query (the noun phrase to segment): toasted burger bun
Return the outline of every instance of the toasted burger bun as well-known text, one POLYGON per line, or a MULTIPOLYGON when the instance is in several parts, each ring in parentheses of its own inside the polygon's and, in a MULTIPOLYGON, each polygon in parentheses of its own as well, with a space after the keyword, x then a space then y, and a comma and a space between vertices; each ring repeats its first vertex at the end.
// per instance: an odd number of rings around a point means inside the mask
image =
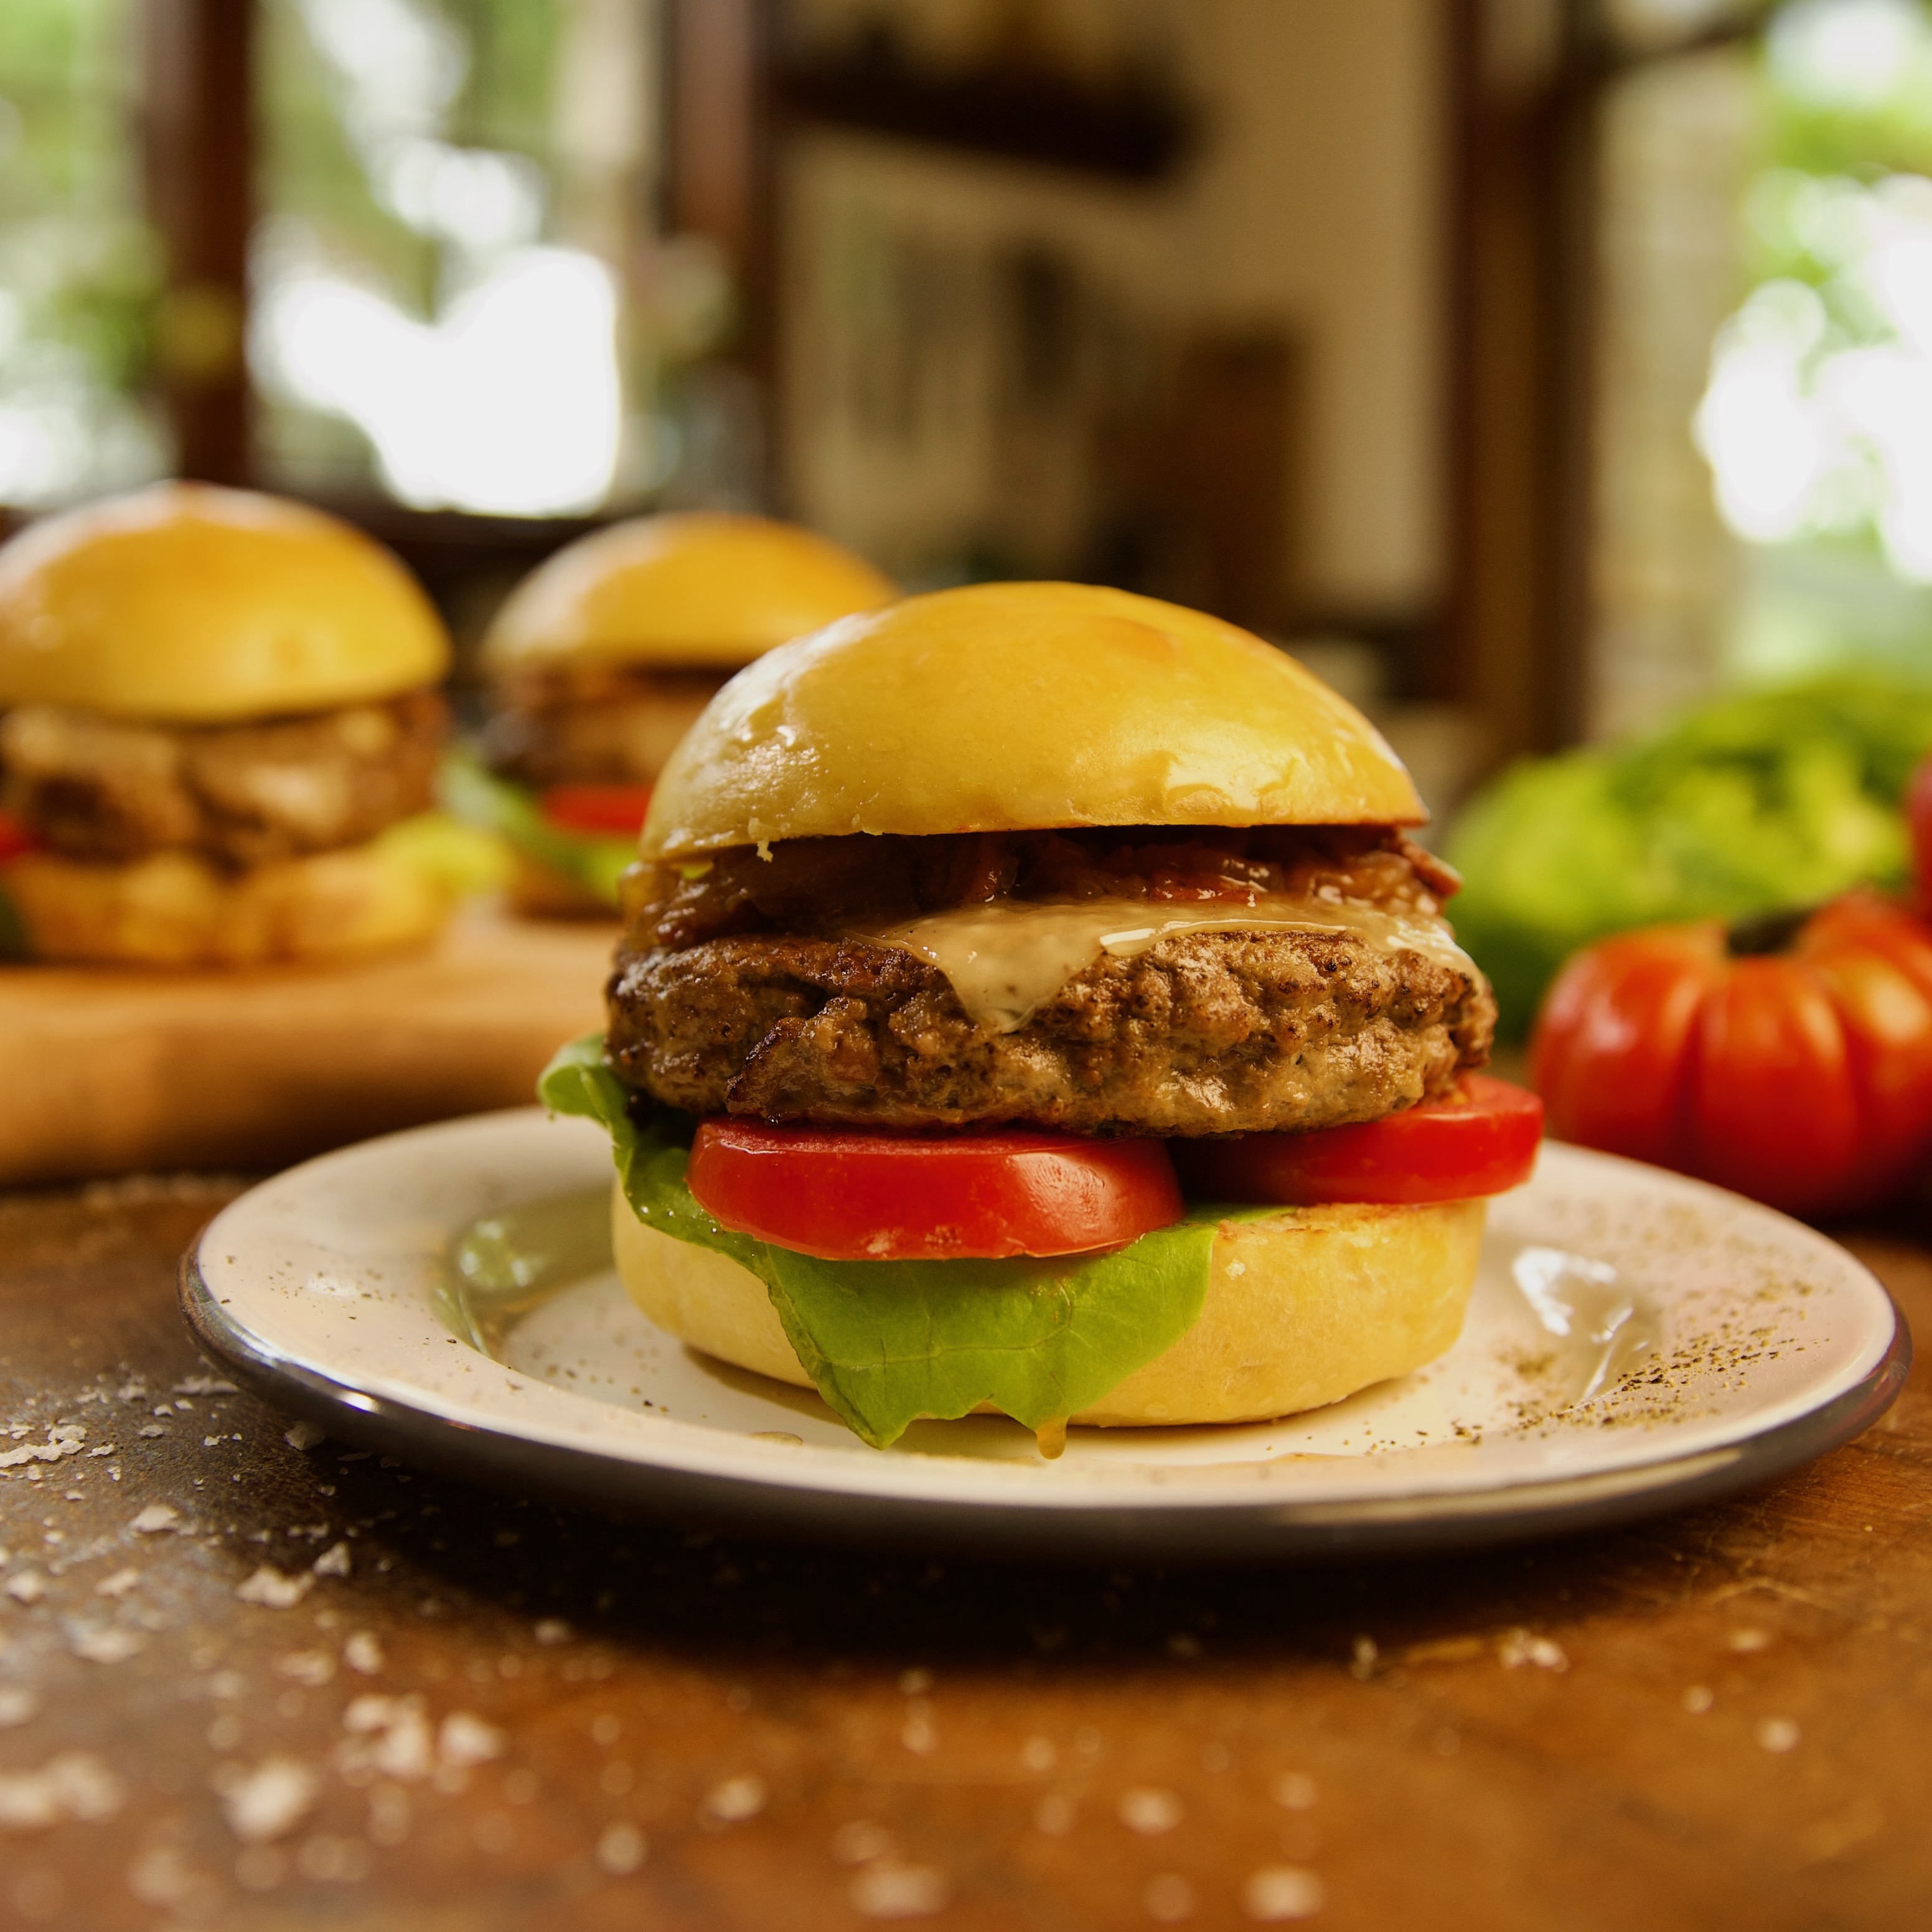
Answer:
MULTIPOLYGON (((1214 1246, 1212 1276, 1200 1320, 1162 1354, 1129 1376, 1075 1423, 1106 1426, 1204 1424, 1261 1420, 1326 1406, 1372 1384, 1414 1370, 1446 1352, 1460 1332, 1477 1270, 1486 1203, 1476 1200, 1406 1207, 1341 1205, 1297 1209, 1222 1224, 1214 1246)), ((638 1222, 620 1188, 614 1192, 612 1220, 616 1263, 628 1293, 649 1320, 712 1357, 796 1386, 813 1386, 788 1341, 763 1282, 728 1257, 658 1233, 638 1222)))
POLYGON ((32 955, 42 962, 116 963, 156 967, 238 966, 305 959, 340 959, 425 942, 441 928, 451 908, 444 891, 420 869, 385 849, 380 841, 231 872, 218 869, 193 853, 167 850, 126 865, 94 865, 33 851, 0 866, 0 892, 12 902, 26 926, 32 955))
POLYGON ((642 834, 642 856, 653 860, 765 842, 859 833, 922 835, 1090 826, 1420 824, 1428 815, 1403 766, 1366 718, 1288 656, 1230 624, 1172 604, 1113 590, 1062 584, 998 584, 939 592, 839 622, 766 655, 721 691, 664 768, 642 834))
POLYGON ((897 595, 892 584, 850 550, 798 526, 754 516, 691 512, 633 518, 568 545, 523 581, 504 604, 484 639, 480 662, 491 673, 546 668, 572 659, 618 664, 735 669, 774 646, 853 612, 878 607, 897 595))
POLYGON ((0 709, 31 704, 69 706, 163 723, 212 724, 328 709, 391 697, 440 680, 449 668, 449 640, 434 608, 400 562, 380 545, 335 518, 275 497, 194 484, 168 483, 43 520, 0 550, 0 709))

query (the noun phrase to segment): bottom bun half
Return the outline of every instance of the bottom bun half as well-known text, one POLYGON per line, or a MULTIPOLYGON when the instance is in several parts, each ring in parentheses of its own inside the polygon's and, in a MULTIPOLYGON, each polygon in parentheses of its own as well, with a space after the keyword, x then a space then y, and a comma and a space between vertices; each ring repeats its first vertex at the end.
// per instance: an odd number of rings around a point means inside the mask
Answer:
POLYGON ((424 943, 442 928, 452 908, 448 894, 425 872, 377 842, 226 872, 191 853, 170 850, 119 865, 86 863, 44 853, 28 853, 0 868, 0 888, 21 918, 32 957, 44 961, 171 967, 236 966, 360 956, 424 943))
MULTIPOLYGON (((1430 1362, 1447 1351, 1460 1333, 1477 1271, 1486 1204, 1476 1200, 1414 1206, 1332 1205, 1222 1222, 1214 1246, 1211 1279, 1200 1319, 1183 1337, 1072 1421, 1096 1426, 1187 1425, 1263 1420, 1324 1406, 1430 1362)), ((620 1274, 631 1297, 650 1321, 708 1355, 796 1386, 813 1385, 788 1342, 763 1282, 724 1255, 670 1238, 640 1224, 619 1189, 613 1198, 614 1244, 620 1274)))

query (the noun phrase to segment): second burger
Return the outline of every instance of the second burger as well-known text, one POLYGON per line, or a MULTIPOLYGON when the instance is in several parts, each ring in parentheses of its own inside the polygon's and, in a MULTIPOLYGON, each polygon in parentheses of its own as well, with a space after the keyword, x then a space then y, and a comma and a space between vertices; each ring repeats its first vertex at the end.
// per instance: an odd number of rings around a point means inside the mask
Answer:
POLYGON ((540 915, 615 915, 619 876, 632 861, 653 784, 670 753, 728 676, 769 650, 840 617, 884 604, 896 593, 890 581, 853 553, 804 529, 763 517, 686 512, 630 519, 573 543, 533 572, 508 599, 484 638, 481 664, 491 686, 492 712, 479 742, 480 764, 454 766, 448 784, 452 802, 466 816, 500 832, 518 854, 511 895, 519 910, 540 915))

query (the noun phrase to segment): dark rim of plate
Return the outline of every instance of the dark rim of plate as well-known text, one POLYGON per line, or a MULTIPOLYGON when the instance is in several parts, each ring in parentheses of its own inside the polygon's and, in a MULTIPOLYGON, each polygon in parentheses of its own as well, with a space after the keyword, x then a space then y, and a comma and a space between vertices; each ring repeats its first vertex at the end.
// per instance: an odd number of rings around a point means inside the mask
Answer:
POLYGON ((880 1497, 658 1466, 452 1420, 429 1406, 372 1394, 278 1351, 231 1318, 202 1276, 198 1247, 182 1258, 181 1310, 198 1344, 254 1394, 343 1440, 388 1453, 445 1475, 577 1505, 788 1540, 947 1552, 1031 1562, 1306 1562, 1475 1550, 1610 1527, 1727 1498, 1771 1480, 1857 1437, 1877 1420, 1901 1391, 1912 1360, 1910 1332, 1894 1304, 1888 1349, 1858 1383, 1810 1411, 1732 1444, 1624 1468, 1453 1495, 1391 1494, 1337 1503, 1258 1502, 1058 1504, 880 1497))

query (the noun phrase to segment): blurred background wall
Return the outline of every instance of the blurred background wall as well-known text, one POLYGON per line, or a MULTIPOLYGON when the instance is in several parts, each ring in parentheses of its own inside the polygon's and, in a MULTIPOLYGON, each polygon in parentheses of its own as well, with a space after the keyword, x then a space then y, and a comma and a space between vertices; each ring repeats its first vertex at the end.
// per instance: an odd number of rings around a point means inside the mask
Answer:
POLYGON ((1645 729, 1709 692, 1850 664, 1932 677, 1932 17, 1922 0, 8 0, 0 9, 0 503, 10 518, 170 472, 261 484, 329 502, 398 545, 470 638, 521 570, 592 522, 656 505, 737 504, 798 516, 858 545, 910 586, 1040 573, 1110 580, 1204 605, 1290 644, 1383 717, 1439 807, 1516 753, 1645 729))

